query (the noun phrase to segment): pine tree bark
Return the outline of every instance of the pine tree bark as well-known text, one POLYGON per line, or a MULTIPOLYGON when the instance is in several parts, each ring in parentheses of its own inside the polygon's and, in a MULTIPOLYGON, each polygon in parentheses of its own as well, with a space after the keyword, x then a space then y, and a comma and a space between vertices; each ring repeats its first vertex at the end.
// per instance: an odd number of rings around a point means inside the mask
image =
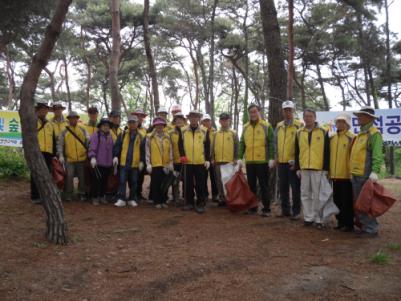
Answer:
POLYGON ((294 5, 293 0, 288 0, 288 60, 287 81, 287 98, 292 100, 293 96, 293 88, 294 68, 294 47, 293 26, 293 20, 294 15, 293 13, 294 9, 294 5))
POLYGON ((51 21, 46 30, 45 35, 37 54, 33 57, 32 62, 24 78, 20 93, 21 102, 19 112, 21 122, 24 154, 29 167, 38 189, 47 217, 47 227, 46 238, 50 241, 57 244, 65 244, 68 242, 67 231, 67 225, 64 220, 64 212, 59 193, 51 178, 42 155, 40 151, 37 137, 36 118, 34 110, 34 95, 41 72, 47 64, 59 35, 62 29, 62 25, 72 0, 59 0, 51 21))
POLYGON ((121 107, 121 96, 118 81, 118 73, 120 57, 121 38, 120 33, 120 0, 111 0, 112 29, 112 48, 109 67, 109 80, 111 96, 111 106, 112 110, 116 111, 120 111, 121 107))
POLYGON ((144 0, 144 11, 143 15, 144 19, 143 34, 145 51, 148 63, 149 73, 151 80, 153 99, 153 106, 156 113, 160 106, 160 104, 157 77, 156 69, 153 55, 150 43, 149 30, 149 11, 150 7, 149 0, 144 0))

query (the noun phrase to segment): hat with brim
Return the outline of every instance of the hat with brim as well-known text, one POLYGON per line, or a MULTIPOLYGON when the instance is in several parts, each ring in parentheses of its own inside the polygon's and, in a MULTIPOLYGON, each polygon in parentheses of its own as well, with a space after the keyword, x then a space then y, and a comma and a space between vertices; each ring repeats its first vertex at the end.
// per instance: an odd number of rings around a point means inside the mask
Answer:
POLYGON ((59 108, 65 110, 63 109, 67 109, 66 108, 61 101, 56 101, 58 102, 54 102, 52 105, 53 110, 54 109, 59 108))
POLYGON ((166 126, 166 121, 162 118, 155 118, 153 121, 152 125, 154 126, 161 125, 166 126))
POLYGON ((80 118, 79 114, 75 111, 70 111, 67 116, 67 118, 80 118))
POLYGON ((187 116, 188 118, 192 116, 201 117, 202 115, 199 111, 193 110, 191 111, 187 114, 187 116))
POLYGON ((48 102, 44 100, 37 100, 35 104, 35 107, 38 108, 49 108, 48 102))
POLYGON ((210 115, 206 113, 206 114, 203 115, 201 121, 204 121, 211 120, 211 119, 210 115))
POLYGON ((230 115, 227 113, 222 113, 219 115, 219 119, 222 120, 231 119, 230 115))
POLYGON ((339 114, 335 119, 335 122, 339 121, 340 120, 346 121, 345 122, 349 127, 351 127, 351 116, 349 114, 345 113, 343 113, 339 114))
POLYGON ((283 102, 282 105, 282 109, 288 109, 286 108, 294 109, 295 107, 295 106, 294 102, 290 100, 287 100, 283 102))
POLYGON ((111 111, 109 115, 109 117, 121 117, 121 112, 117 111, 111 111))
POLYGON ((133 115, 140 116, 144 118, 148 116, 142 109, 136 109, 135 111, 130 114, 133 115))
POLYGON ((89 107, 87 111, 88 114, 94 114, 99 113, 98 108, 95 106, 91 106, 93 107, 89 107))
POLYGON ((361 114, 367 115, 373 118, 377 118, 379 117, 375 116, 375 110, 371 107, 363 107, 358 111, 352 113, 357 116, 359 115, 363 115, 361 114))
POLYGON ((102 125, 107 124, 108 124, 111 128, 112 124, 107 118, 102 118, 97 125, 97 128, 100 128, 102 125))
POLYGON ((138 122, 139 120, 137 116, 136 115, 132 115, 132 114, 128 116, 128 123, 130 122, 134 123, 132 122, 138 122))
POLYGON ((157 114, 164 113, 164 114, 168 114, 168 113, 167 109, 163 106, 159 107, 159 109, 157 110, 157 114))
POLYGON ((173 115, 173 121, 174 121, 178 118, 186 119, 185 118, 184 114, 181 113, 181 112, 179 112, 173 115))

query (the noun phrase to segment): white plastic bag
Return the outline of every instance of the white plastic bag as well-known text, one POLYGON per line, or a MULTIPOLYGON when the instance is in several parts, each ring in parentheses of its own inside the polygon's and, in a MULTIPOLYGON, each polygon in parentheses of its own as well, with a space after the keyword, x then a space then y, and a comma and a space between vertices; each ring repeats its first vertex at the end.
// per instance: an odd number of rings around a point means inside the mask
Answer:
POLYGON ((226 164, 217 166, 220 168, 221 178, 224 189, 224 192, 226 196, 226 191, 225 184, 234 176, 235 172, 235 165, 230 163, 226 164))

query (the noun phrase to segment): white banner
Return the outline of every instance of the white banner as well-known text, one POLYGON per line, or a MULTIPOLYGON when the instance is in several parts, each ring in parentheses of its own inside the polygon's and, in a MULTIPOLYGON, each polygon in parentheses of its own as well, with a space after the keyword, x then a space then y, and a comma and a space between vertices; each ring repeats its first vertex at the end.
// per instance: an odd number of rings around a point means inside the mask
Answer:
MULTIPOLYGON (((375 124, 378 128, 382 134, 385 145, 401 146, 401 109, 375 109, 375 115, 379 118, 375 120, 375 124)), ((319 124, 327 126, 331 132, 336 131, 335 123, 334 121, 337 115, 343 111, 321 111, 317 113, 317 120, 319 124)), ((354 111, 347 111, 352 117, 352 127, 351 131, 356 134, 359 132, 357 117, 351 113, 354 111)))

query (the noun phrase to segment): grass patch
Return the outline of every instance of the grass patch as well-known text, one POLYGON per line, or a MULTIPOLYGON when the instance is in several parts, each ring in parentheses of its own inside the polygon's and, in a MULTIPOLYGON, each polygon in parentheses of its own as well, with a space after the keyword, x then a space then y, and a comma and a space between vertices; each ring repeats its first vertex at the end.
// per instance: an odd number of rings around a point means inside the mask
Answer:
POLYGON ((381 250, 378 251, 378 252, 373 255, 372 255, 370 259, 372 263, 380 264, 385 265, 383 264, 388 264, 390 260, 390 255, 387 253, 381 250))
POLYGON ((400 251, 401 249, 401 244, 397 243, 388 243, 387 246, 387 248, 393 251, 400 251))
POLYGON ((48 244, 47 243, 35 242, 33 243, 33 247, 37 248, 44 249, 48 247, 48 244))

